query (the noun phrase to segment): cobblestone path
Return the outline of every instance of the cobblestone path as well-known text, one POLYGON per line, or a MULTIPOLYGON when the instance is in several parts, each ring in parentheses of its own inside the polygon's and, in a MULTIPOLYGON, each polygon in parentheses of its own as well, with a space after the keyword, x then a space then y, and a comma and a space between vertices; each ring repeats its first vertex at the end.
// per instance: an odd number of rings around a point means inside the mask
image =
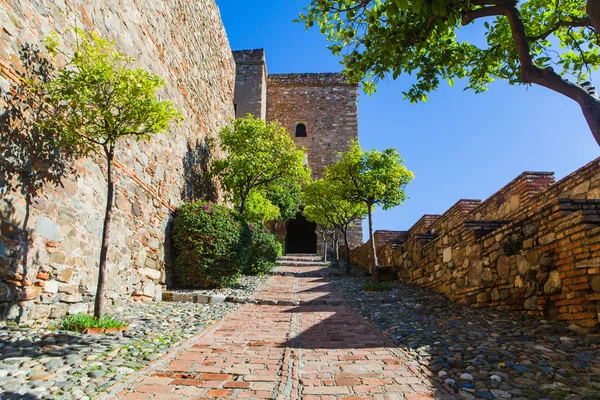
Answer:
POLYGON ((221 322, 195 336, 167 355, 135 374, 106 397, 127 400, 158 399, 245 398, 266 399, 419 399, 452 398, 431 384, 427 374, 376 329, 340 300, 339 294, 326 278, 301 276, 307 270, 316 271, 316 267, 309 262, 295 263, 290 257, 280 268, 299 276, 272 276, 256 298, 295 301, 300 305, 290 306, 248 304, 238 309, 221 322), (322 304, 325 298, 329 304, 322 304))

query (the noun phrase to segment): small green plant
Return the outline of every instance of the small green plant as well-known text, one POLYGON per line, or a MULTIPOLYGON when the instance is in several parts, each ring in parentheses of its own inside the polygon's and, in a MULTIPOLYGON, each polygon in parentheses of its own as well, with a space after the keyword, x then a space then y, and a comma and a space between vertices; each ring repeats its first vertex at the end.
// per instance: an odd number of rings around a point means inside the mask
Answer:
POLYGON ((369 284, 364 285, 362 289, 362 290, 366 292, 383 291, 388 291, 394 288, 390 284, 386 283, 367 283, 369 284))
POLYGON ((88 329, 93 328, 103 328, 101 329, 120 328, 128 325, 107 315, 99 319, 91 315, 80 313, 75 314, 69 315, 63 318, 58 327, 63 330, 79 332, 84 332, 88 329))

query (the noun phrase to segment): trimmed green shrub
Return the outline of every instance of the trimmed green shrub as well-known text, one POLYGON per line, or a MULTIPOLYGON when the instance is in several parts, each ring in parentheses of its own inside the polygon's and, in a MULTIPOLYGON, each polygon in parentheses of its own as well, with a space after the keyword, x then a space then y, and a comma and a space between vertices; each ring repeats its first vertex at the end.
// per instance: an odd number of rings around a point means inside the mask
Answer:
POLYGON ((261 224, 251 224, 249 226, 252 235, 251 239, 250 257, 247 264, 244 266, 243 273, 246 275, 262 275, 270 271, 275 267, 275 263, 277 259, 282 253, 282 247, 275 235, 271 233, 261 224))
POLYGON ((175 251, 174 270, 174 280, 180 288, 215 288, 232 285, 237 282, 243 266, 247 264, 250 250, 251 233, 248 227, 234 211, 224 206, 202 201, 182 205, 177 211, 173 224, 172 234, 175 251))

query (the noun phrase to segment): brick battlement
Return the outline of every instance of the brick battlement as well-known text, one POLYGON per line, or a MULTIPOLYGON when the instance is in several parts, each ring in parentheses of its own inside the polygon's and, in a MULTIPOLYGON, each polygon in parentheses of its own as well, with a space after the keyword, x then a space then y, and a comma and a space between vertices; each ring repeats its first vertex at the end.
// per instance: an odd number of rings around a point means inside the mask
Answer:
POLYGON ((340 73, 287 73, 283 74, 269 74, 268 79, 269 85, 273 85, 277 86, 281 85, 292 86, 337 86, 341 85, 346 86, 358 86, 355 84, 350 84, 344 74, 340 73))
MULTIPOLYGON (((600 157, 556 183, 552 172, 524 172, 483 202, 476 200, 460 200, 441 216, 425 215, 408 232, 408 240, 403 243, 377 241, 379 264, 395 267, 400 280, 428 288, 447 296, 450 300, 478 307, 496 307, 566 321, 588 328, 600 327, 600 157)), ((351 250, 351 260, 369 270, 371 261, 368 243, 351 250)))

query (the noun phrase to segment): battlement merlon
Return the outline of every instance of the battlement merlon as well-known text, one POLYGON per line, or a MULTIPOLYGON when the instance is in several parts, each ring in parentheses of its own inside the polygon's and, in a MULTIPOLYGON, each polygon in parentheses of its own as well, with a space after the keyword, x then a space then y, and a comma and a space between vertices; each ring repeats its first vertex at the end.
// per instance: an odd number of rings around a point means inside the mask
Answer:
POLYGON ((275 86, 352 86, 357 87, 359 85, 350 83, 344 74, 339 72, 337 73, 297 73, 275 74, 268 74, 268 84, 275 86))
POLYGON ((232 51, 236 64, 240 65, 241 64, 266 64, 266 60, 265 53, 264 49, 249 49, 245 50, 236 50, 232 51))

